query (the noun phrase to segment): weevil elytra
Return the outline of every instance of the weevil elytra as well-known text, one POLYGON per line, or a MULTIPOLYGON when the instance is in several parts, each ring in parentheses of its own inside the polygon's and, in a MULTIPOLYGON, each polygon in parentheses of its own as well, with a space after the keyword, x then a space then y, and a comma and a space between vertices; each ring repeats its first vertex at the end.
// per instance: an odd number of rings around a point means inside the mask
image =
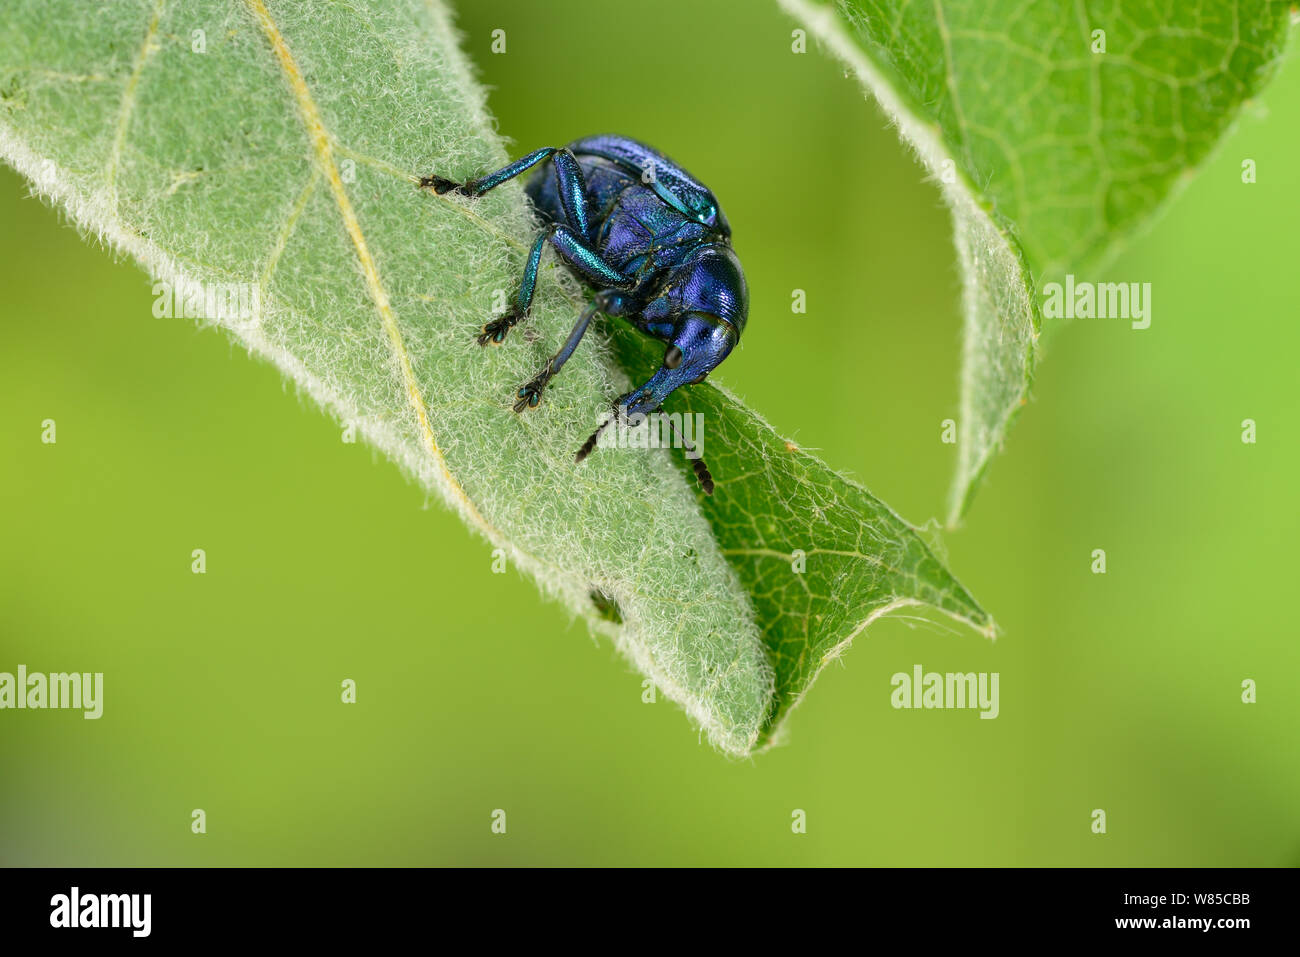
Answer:
MULTIPOLYGON (((595 295, 566 340, 535 377, 516 391, 515 412, 537 406, 547 384, 576 350, 596 313, 624 318, 644 334, 667 344, 662 365, 644 384, 614 401, 617 420, 658 411, 667 396, 682 385, 699 383, 728 356, 737 343, 747 320, 748 292, 741 264, 730 243, 730 227, 715 196, 704 184, 657 150, 622 136, 604 135, 580 139, 564 147, 542 147, 497 171, 462 183, 433 174, 419 183, 440 195, 452 193, 476 198, 527 171, 538 168, 524 189, 547 226, 534 240, 517 294, 508 313, 483 325, 478 344, 501 344, 513 327, 529 315, 543 249, 549 243, 564 263, 595 295)), ((705 493, 713 494, 713 479, 699 457, 691 460, 705 493)), ((575 459, 580 463, 596 446, 600 433, 609 420, 582 445, 575 459)))

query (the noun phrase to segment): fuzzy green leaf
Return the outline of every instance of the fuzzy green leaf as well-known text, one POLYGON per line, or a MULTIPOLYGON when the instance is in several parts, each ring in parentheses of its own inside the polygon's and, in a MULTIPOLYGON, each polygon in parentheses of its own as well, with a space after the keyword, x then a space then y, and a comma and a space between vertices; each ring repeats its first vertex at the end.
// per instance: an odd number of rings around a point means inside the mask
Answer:
POLYGON ((474 201, 419 190, 419 176, 434 171, 462 178, 499 167, 507 158, 440 2, 138 0, 89 5, 79 0, 20 0, 9 3, 0 32, 0 153, 85 230, 137 258, 152 275, 176 288, 249 288, 252 315, 220 296, 206 303, 207 319, 277 368, 458 512, 518 566, 617 644, 728 753, 747 754, 766 743, 824 662, 869 620, 901 604, 928 604, 990 633, 992 623, 907 524, 862 490, 786 444, 734 398, 712 386, 691 390, 706 418, 707 446, 721 484, 707 503, 682 473, 676 452, 603 450, 578 467, 571 457, 613 398, 630 387, 606 332, 595 334, 552 384, 541 407, 520 417, 511 410, 514 387, 530 378, 563 339, 581 303, 579 289, 552 263, 546 267, 532 317, 501 349, 480 349, 473 337, 518 281, 534 225, 517 183, 474 201), (806 572, 792 570, 794 549, 806 551, 806 572))
POLYGON ((1160 4, 1134 0, 839 0, 779 0, 785 9, 819 35, 871 91, 938 182, 953 212, 956 244, 964 275, 964 342, 957 469, 950 499, 949 522, 959 521, 1032 383, 1042 325, 1038 289, 1069 270, 1101 270, 1118 249, 1203 162, 1245 103, 1270 79, 1283 52, 1290 4, 1273 0, 1196 0, 1160 4))

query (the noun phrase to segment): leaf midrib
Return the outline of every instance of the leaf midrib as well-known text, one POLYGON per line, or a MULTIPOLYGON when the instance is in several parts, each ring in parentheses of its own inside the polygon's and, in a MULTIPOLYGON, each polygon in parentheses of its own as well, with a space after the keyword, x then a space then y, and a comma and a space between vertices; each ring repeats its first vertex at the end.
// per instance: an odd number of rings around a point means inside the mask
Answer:
POLYGON ((452 474, 429 424, 426 405, 386 290, 333 158, 330 136, 325 127, 317 106, 291 52, 263 0, 244 0, 260 22, 293 93, 301 120, 310 140, 317 167, 326 178, 345 228, 351 240, 371 297, 388 338, 397 362, 409 403, 416 415, 421 435, 450 489, 472 520, 490 535, 502 534, 490 525, 452 474))
MULTIPOLYGON (((310 90, 285 40, 263 0, 244 0, 259 21, 294 95, 300 119, 312 145, 316 169, 326 178, 366 279, 367 286, 398 363, 409 403, 416 414, 422 437, 451 492, 471 520, 492 540, 506 542, 530 560, 559 572, 553 565, 525 552, 483 516, 451 471, 429 423, 426 405, 389 298, 333 157, 334 138, 325 125, 310 90)), ((524 248, 517 239, 505 236, 476 213, 460 204, 448 201, 451 206, 492 234, 505 238, 518 250, 524 248)), ((703 700, 710 698, 724 677, 736 667, 740 653, 738 649, 736 656, 702 693, 703 700)), ((418 186, 419 179, 383 163, 385 170, 418 186)))

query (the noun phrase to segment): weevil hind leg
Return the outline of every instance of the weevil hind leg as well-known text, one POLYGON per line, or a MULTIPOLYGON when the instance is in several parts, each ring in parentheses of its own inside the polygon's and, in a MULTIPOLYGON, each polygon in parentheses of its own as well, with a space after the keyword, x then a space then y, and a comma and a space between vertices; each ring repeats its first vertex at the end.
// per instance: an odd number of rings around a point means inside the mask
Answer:
POLYGON ((438 196, 451 193, 475 198, 551 159, 555 174, 557 189, 566 221, 584 242, 591 243, 594 239, 591 224, 591 215, 582 169, 573 153, 566 148, 542 147, 496 171, 474 180, 459 182, 434 174, 422 177, 418 182, 420 189, 432 189, 438 196))
POLYGON ((431 189, 438 195, 444 195, 449 192, 453 192, 463 195, 472 195, 472 189, 467 187, 471 184, 464 184, 434 174, 422 177, 418 182, 419 189, 431 189))
POLYGON ((554 147, 545 147, 534 151, 496 171, 474 180, 459 182, 434 174, 422 177, 418 182, 419 189, 431 189, 439 196, 450 192, 470 197, 477 197, 525 172, 548 159, 558 150, 554 147))
POLYGON ((553 223, 535 239, 530 251, 519 289, 509 312, 485 324, 476 338, 480 346, 501 344, 514 326, 528 317, 535 291, 541 255, 548 240, 558 254, 575 272, 597 288, 632 289, 636 279, 623 275, 595 249, 590 207, 581 166, 569 149, 544 147, 494 172, 472 181, 459 183, 435 174, 421 178, 418 185, 441 195, 451 192, 472 197, 480 196, 548 160, 552 160, 564 221, 553 223))

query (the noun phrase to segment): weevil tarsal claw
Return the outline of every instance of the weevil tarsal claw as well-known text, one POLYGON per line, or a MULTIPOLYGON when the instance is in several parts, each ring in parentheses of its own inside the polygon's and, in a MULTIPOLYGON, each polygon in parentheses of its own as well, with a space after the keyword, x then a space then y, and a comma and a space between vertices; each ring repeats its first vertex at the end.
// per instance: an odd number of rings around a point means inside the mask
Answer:
POLYGON ((491 321, 484 325, 481 332, 477 337, 477 342, 481 346, 502 344, 510 331, 522 318, 517 312, 512 311, 505 315, 491 321))
POLYGON ((419 181, 419 189, 431 189, 438 195, 443 195, 452 192, 462 195, 472 195, 469 183, 464 184, 444 178, 435 174, 423 177, 419 181))
POLYGON ((547 367, 535 377, 517 390, 515 402, 513 408, 516 413, 521 413, 528 408, 536 408, 539 404, 542 393, 549 381, 551 376, 549 362, 547 367))

